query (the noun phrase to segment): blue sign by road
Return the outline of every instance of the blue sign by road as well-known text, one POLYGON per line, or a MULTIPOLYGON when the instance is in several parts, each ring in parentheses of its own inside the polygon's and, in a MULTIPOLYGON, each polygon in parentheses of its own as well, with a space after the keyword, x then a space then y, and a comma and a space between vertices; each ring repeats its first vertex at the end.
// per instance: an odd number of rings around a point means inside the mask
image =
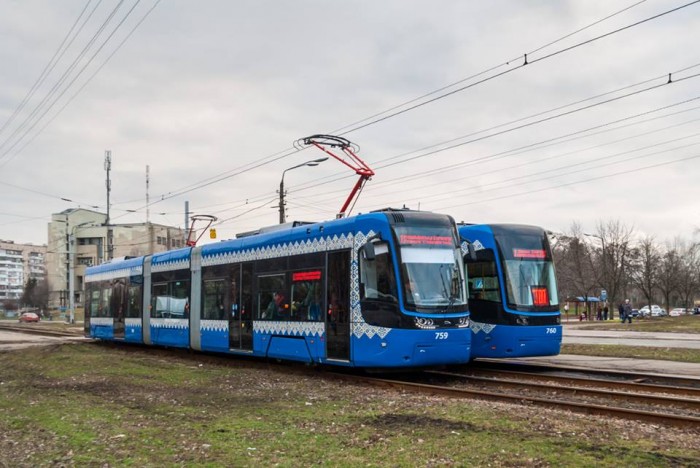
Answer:
POLYGON ((602 301, 606 301, 607 299, 607 291, 603 289, 602 289, 600 293, 600 300, 602 301))

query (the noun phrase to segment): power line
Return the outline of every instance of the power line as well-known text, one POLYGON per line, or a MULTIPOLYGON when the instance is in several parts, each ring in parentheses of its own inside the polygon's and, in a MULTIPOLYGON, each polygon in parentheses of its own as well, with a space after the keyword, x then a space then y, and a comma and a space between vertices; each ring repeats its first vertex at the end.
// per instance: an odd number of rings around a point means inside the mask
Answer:
MULTIPOLYGON (((101 34, 112 19, 124 1, 125 0, 121 0, 104 21, 87 44, 64 72, 59 79, 34 109, 5 141, 0 144, 0 150, 4 147, 20 132, 24 130, 29 123, 39 111, 56 93, 84 56, 101 34)), ((11 150, 23 137, 22 135, 9 150, 11 150)), ((4 152, 0 157, 1 160, 8 152, 4 152)))
POLYGON ((625 26, 559 50, 533 60, 528 60, 528 54, 524 54, 524 60, 521 64, 507 70, 494 74, 475 82, 451 91, 436 97, 385 116, 355 127, 340 134, 345 135, 397 116, 426 105, 437 101, 505 75, 529 65, 535 64, 580 47, 610 36, 640 25, 690 6, 699 2, 700 0, 694 0, 694 1, 625 26))
MULTIPOLYGON (((121 48, 124 44, 157 6, 161 0, 156 0, 153 6, 149 9, 112 52, 107 58, 83 84, 43 126, 16 152, 14 156, 23 152, 25 148, 35 140, 62 112, 83 90, 121 48)), ((0 168, 9 161, 9 159, 4 162, 0 162, 0 168)))
MULTIPOLYGON (((177 191, 161 195, 161 199, 150 203, 153 204, 193 191, 241 174, 291 155, 296 153, 292 152, 264 163, 256 165, 247 169, 234 169, 231 174, 224 177, 220 177, 205 179, 210 181, 203 183, 196 183, 189 186, 184 189, 180 189, 177 191)), ((382 121, 434 101, 448 96, 465 89, 470 88, 484 82, 506 73, 504 72, 493 76, 485 80, 471 84, 467 86, 443 95, 423 103, 379 119, 373 121, 347 131, 341 134, 346 134, 382 121)), ((534 51, 538 51, 544 48, 576 33, 584 30, 593 25, 603 21, 635 6, 643 2, 638 2, 624 9, 610 15, 590 25, 573 32, 563 37, 542 46, 534 51)), ((584 43, 588 43, 598 39, 646 22, 669 13, 676 10, 671 10, 666 12, 617 30, 587 41, 584 43)), ((487 72, 500 67, 500 66, 490 68, 487 72)), ((486 72, 482 72, 473 76, 479 76, 486 72)), ((275 154, 286 152, 289 150, 284 150, 275 154)), ((436 91, 426 94, 429 95, 434 94, 436 91)), ((562 52, 558 52, 550 55, 555 55, 562 52)), ((578 46, 567 48, 567 50, 578 46)), ((697 0, 691 3, 695 3, 699 1, 697 0)), ((470 77, 460 82, 470 79, 470 77)), ((515 70, 512 69, 507 72, 515 70)), ((446 88, 444 86, 441 90, 446 88)), ((384 113, 383 111, 380 115, 384 113)), ((583 43, 578 44, 582 45, 583 43)))
MULTIPOLYGON (((522 54, 481 71, 439 88, 380 112, 346 125, 328 133, 334 134, 392 111, 421 100, 462 83, 508 65, 512 62, 522 58, 522 54)), ((643 0, 615 12, 603 18, 547 43, 527 53, 532 54, 548 47, 605 21, 647 1, 643 0)))
POLYGON ((576 181, 557 185, 540 189, 517 193, 474 202, 464 203, 447 207, 441 207, 440 209, 446 209, 472 205, 521 196, 574 185, 597 180, 608 178, 620 175, 625 175, 644 170, 651 169, 668 165, 700 158, 700 154, 695 155, 671 161, 655 164, 634 169, 627 170, 576 181))
MULTIPOLYGON (((75 38, 80 32, 86 23, 85 21, 74 37, 64 50, 63 47, 87 9, 92 0, 88 0, 78 17, 73 24, 57 49, 32 86, 23 99, 18 105, 5 123, 0 128, 0 134, 14 121, 15 117, 19 114, 38 88, 44 81, 47 76, 53 70, 60 59, 70 46, 75 38), (62 49, 63 51, 58 59, 56 59, 62 49)), ((95 10, 94 9, 87 19, 89 19, 92 14, 95 10)))
MULTIPOLYGON (((639 90, 620 96, 581 107, 545 118, 541 119, 493 133, 484 136, 423 153, 391 163, 377 166, 377 170, 425 157, 430 156, 449 150, 521 129, 604 104, 652 90, 687 79, 698 77, 700 74, 696 74, 671 82, 666 82, 639 90)), ((700 95, 671 105, 658 108, 654 110, 617 120, 548 140, 543 141, 546 142, 558 139, 564 138, 617 123, 671 107, 694 101, 700 99, 700 95)), ((348 177, 346 176, 339 176, 334 179, 324 182, 319 183, 315 180, 314 187, 331 183, 348 177)), ((470 161, 469 164, 480 162, 493 157, 489 156, 470 161)), ((308 184, 296 190, 304 190, 310 188, 308 184)), ((389 161, 397 158, 397 156, 389 158, 382 159, 382 161, 389 161)), ((398 156, 414 154, 417 151, 411 151, 398 156)), ((443 142, 429 147, 427 148, 433 148, 437 146, 442 146, 443 142)), ((467 136, 483 133, 484 131, 474 132, 467 136)), ((528 146, 533 146, 544 142, 540 142, 528 146)), ((500 125, 491 128, 498 128, 502 125, 500 125)), ((450 142, 455 141, 453 138, 450 142)), ((519 119, 515 122, 523 120, 519 119)))

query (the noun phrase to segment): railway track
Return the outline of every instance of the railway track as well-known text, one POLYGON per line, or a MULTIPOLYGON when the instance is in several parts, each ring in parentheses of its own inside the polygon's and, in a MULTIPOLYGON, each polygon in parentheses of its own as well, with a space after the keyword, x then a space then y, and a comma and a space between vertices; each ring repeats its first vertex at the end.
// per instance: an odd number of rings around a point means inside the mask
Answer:
POLYGON ((4 323, 0 322, 0 330, 5 331, 9 331, 28 334, 47 336, 64 337, 71 337, 82 336, 82 330, 75 327, 63 329, 50 328, 46 326, 34 324, 25 324, 13 322, 8 322, 4 323))
POLYGON ((684 376, 643 372, 566 366, 524 362, 493 360, 479 360, 471 363, 466 367, 454 368, 460 370, 468 369, 473 371, 490 372, 505 372, 524 373, 530 375, 537 374, 548 375, 554 378, 558 377, 584 377, 588 379, 601 378, 606 381, 615 380, 623 382, 633 382, 641 384, 675 386, 683 388, 695 388, 700 389, 700 376, 684 376))
POLYGON ((428 371, 420 373, 395 375, 390 378, 375 376, 343 374, 341 378, 358 380, 369 384, 450 397, 476 399, 532 405, 561 409, 579 413, 607 416, 686 428, 700 429, 700 388, 680 388, 675 385, 653 385, 631 382, 622 382, 617 379, 587 378, 583 377, 554 379, 549 376, 522 372, 519 376, 499 371, 489 372, 483 370, 456 372, 428 371))
MULTIPOLYGON (((567 410, 573 412, 636 420, 671 426, 700 429, 700 379, 633 372, 619 372, 549 366, 527 366, 519 365, 514 369, 503 363, 481 364, 474 366, 466 366, 450 371, 428 371, 398 374, 390 374, 391 378, 331 371, 324 374, 331 377, 398 389, 457 398, 479 399, 540 406, 567 410)), ((0 330, 52 336, 80 336, 79 330, 59 330, 35 327, 30 325, 0 323, 0 330)))

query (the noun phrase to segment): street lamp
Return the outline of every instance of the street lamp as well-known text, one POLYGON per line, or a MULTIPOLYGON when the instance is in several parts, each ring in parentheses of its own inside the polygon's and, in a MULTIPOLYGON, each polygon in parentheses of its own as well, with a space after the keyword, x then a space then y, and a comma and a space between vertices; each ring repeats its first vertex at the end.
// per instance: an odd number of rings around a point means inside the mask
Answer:
POLYGON ((285 207, 285 203, 284 199, 285 195, 284 188, 284 176, 286 172, 294 169, 306 166, 316 166, 328 159, 327 157, 317 159, 308 161, 286 169, 283 171, 279 191, 279 223, 282 224, 286 221, 285 207))

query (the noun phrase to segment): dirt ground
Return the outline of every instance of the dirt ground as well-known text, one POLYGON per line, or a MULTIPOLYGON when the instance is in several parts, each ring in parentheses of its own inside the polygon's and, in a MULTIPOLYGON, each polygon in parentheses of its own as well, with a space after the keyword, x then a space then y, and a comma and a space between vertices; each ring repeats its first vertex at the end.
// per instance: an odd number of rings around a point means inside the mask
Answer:
POLYGON ((364 456, 380 458, 383 451, 396 452, 394 459, 385 459, 379 466, 433 466, 489 463, 493 466, 538 466, 569 465, 571 460, 597 460, 597 466, 612 466, 613 460, 651 466, 692 466, 700 462, 700 430, 686 430, 528 406, 413 394, 324 378, 323 373, 293 366, 167 350, 87 344, 68 345, 0 354, 0 401, 0 460, 0 466, 147 465, 207 463, 232 466, 313 464, 314 449, 309 438, 327 454, 333 449, 352 466, 364 456), (279 430, 295 441, 284 450, 276 449, 268 434, 279 430), (561 449, 558 459, 544 453, 561 449), (472 447, 468 455, 462 452, 466 446, 472 447), (295 449, 297 442, 307 448, 295 449))

